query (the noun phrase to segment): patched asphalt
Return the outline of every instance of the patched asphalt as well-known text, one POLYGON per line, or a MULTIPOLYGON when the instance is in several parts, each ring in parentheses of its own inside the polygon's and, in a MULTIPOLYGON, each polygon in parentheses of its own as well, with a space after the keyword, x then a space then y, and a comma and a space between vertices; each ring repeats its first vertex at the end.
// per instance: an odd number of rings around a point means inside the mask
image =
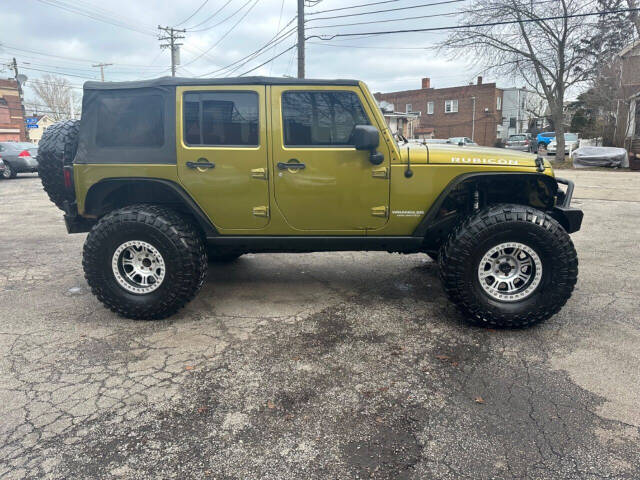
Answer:
POLYGON ((573 235, 581 266, 576 292, 561 312, 540 326, 523 330, 489 330, 469 326, 443 296, 435 264, 425 255, 370 253, 267 254, 246 256, 228 265, 210 265, 208 281, 199 296, 173 319, 155 322, 127 321, 106 310, 89 292, 81 269, 82 234, 67 236, 60 212, 47 199, 36 176, 23 175, 12 181, 0 181, 0 320, 0 478, 341 479, 639 479, 640 473, 640 198, 637 172, 559 172, 577 179, 575 203, 585 210, 583 230, 573 235))

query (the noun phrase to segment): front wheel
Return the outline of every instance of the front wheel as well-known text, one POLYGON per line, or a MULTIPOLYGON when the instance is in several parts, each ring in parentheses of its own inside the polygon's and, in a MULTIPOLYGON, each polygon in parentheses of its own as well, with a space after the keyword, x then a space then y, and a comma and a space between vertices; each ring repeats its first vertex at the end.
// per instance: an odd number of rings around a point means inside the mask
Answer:
POLYGON ((577 280, 578 266, 577 254, 569 235, 555 220, 541 211, 530 207, 518 205, 495 205, 487 208, 470 217, 456 229, 442 248, 440 256, 440 274, 446 294, 472 322, 484 326, 511 327, 526 327, 545 320, 557 313, 570 297, 577 280))
POLYGON ((161 319, 172 315, 194 297, 203 284, 207 270, 207 257, 203 241, 193 224, 176 212, 166 207, 142 204, 130 206, 109 213, 96 224, 88 235, 84 246, 83 263, 86 278, 92 291, 105 306, 122 316, 134 319, 161 319))

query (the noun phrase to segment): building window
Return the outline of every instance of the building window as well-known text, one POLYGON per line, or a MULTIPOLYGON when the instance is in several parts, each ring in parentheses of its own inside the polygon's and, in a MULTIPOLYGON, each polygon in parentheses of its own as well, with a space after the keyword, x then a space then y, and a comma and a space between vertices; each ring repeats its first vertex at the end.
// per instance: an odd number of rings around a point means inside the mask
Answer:
POLYGON ((407 105, 406 103, 406 107, 405 112, 407 113, 412 112, 412 104, 408 103, 407 105))
POLYGON ((456 99, 454 100, 446 100, 445 103, 445 113, 453 113, 458 112, 458 100, 456 99))
POLYGON ((353 91, 289 91, 282 94, 282 117, 284 133, 284 143, 288 146, 352 146, 353 127, 370 123, 365 113, 359 98, 353 91))
POLYGON ((498 95, 496 102, 496 108, 497 110, 501 110, 502 98, 499 96, 498 95))
POLYGON ((428 103, 427 101, 427 114, 431 115, 432 114, 434 113, 434 103, 433 101, 429 101, 428 103))
POLYGON ((510 117, 509 120, 509 128, 516 128, 516 117, 510 117))
POLYGON ((189 92, 184 94, 184 134, 185 142, 190 145, 233 146, 257 146, 259 142, 258 137, 258 110, 259 101, 258 94, 254 92, 189 92))

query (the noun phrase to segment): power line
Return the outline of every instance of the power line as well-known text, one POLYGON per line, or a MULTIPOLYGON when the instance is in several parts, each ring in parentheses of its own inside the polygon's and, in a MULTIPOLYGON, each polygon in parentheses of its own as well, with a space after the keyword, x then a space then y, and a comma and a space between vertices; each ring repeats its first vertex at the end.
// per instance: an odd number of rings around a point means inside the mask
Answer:
POLYGON ((191 27, 187 28, 190 29, 196 28, 206 23, 213 18, 228 5, 234 0, 227 0, 227 2, 225 3, 217 10, 203 21, 191 27))
POLYGON ((383 0, 385 1, 380 1, 351 6, 324 10, 312 12, 309 12, 308 15, 313 15, 330 12, 336 11, 340 11, 350 9, 363 7, 368 6, 381 4, 394 3, 401 0, 383 0))
POLYGON ((37 0, 41 3, 61 9, 69 12, 78 14, 104 23, 123 28, 139 33, 150 36, 154 36, 154 34, 149 31, 142 30, 136 26, 114 18, 108 18, 103 15, 102 16, 89 11, 85 11, 78 7, 60 2, 57 3, 56 0, 37 0))
POLYGON ((198 29, 193 29, 196 27, 192 27, 188 29, 191 32, 199 32, 209 30, 218 26, 224 23, 228 20, 232 18, 241 11, 249 4, 250 4, 252 0, 248 0, 243 4, 239 8, 219 22, 211 26, 198 29))
POLYGON ((210 0, 204 0, 204 2, 188 17, 184 20, 172 26, 176 27, 181 25, 185 23, 195 16, 208 2, 210 0))
POLYGON ((267 64, 273 60, 280 57, 281 56, 285 53, 297 47, 296 46, 295 44, 288 48, 271 58, 259 65, 247 71, 246 71, 239 75, 239 76, 243 76, 254 71, 263 66, 267 64))
MULTIPOLYGON (((228 30, 212 45, 205 51, 184 65, 187 66, 192 64, 203 56, 207 54, 223 41, 236 27, 251 11, 255 7, 259 0, 254 0, 254 2, 233 26, 228 30)), ((252 1, 252 0, 249 0, 245 5, 252 1)))
POLYGON ((474 24, 458 25, 417 29, 412 29, 385 31, 353 33, 340 33, 332 35, 311 35, 305 39, 317 38, 324 41, 339 37, 349 37, 367 35, 383 35, 401 33, 412 33, 434 31, 462 29, 504 25, 537 22, 573 18, 581 18, 590 16, 611 14, 636 11, 640 11, 640 8, 633 8, 629 9, 623 9, 577 14, 543 17, 532 19, 526 19, 474 24))
MULTIPOLYGON (((466 13, 475 13, 475 10, 456 10, 458 11, 426 15, 387 19, 375 20, 342 24, 324 25, 308 27, 308 29, 333 28, 345 26, 357 26, 362 25, 383 23, 405 21, 421 19, 443 17, 450 16, 454 16, 466 13)), ((537 5, 552 3, 557 3, 557 0, 538 0, 537 5)), ((487 7, 483 10, 498 10, 504 7, 487 7)))
POLYGON ((441 5, 445 4, 458 3, 463 2, 468 0, 442 0, 440 1, 412 6, 402 7, 364 12, 355 13, 326 17, 314 18, 307 20, 310 21, 325 20, 332 19, 349 17, 367 15, 397 11, 441 5))
MULTIPOLYGON (((280 13, 276 30, 276 36, 280 30, 280 26, 281 24, 284 7, 285 0, 282 0, 281 3, 280 13)), ((270 64, 269 74, 270 73, 271 73, 272 64, 270 64)), ((273 50, 275 47, 276 46, 272 47, 272 52, 273 54, 273 50)))
MULTIPOLYGON (((261 52, 256 52, 248 58, 246 57, 237 65, 230 69, 226 68, 222 69, 223 70, 227 69, 228 71, 225 75, 227 77, 247 64, 262 54, 267 53, 267 49, 272 46, 272 50, 278 45, 286 40, 292 36, 296 32, 296 27, 294 27, 285 35, 275 41, 270 45, 263 47, 261 52)), ((236 64, 239 62, 235 62, 236 64)))

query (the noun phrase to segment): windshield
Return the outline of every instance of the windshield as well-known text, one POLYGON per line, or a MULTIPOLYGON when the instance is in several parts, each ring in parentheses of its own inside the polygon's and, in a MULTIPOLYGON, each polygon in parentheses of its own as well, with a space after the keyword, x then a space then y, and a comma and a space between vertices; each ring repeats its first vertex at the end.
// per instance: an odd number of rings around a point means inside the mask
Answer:
POLYGON ((543 137, 555 137, 555 132, 546 132, 539 134, 543 137))

